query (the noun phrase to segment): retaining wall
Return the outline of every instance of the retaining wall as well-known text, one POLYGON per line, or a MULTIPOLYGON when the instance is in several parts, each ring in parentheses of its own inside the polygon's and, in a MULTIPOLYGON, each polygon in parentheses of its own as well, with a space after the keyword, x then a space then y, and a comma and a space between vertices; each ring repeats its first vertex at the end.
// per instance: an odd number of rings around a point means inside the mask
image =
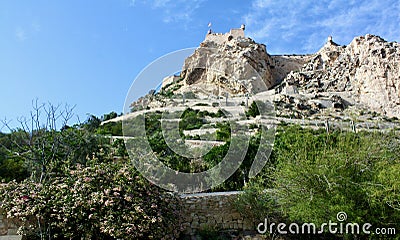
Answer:
MULTIPOLYGON (((5 236, 16 235, 17 233, 17 229, 18 227, 13 224, 9 221, 7 220, 6 215, 1 209, 0 211, 0 236, 5 236)), ((0 239, 1 240, 1 237, 0 239)))
POLYGON ((225 192, 205 193, 181 195, 182 206, 183 208, 183 225, 186 234, 194 234, 199 230, 215 229, 218 230, 224 229, 237 230, 255 230, 254 223, 251 222, 239 213, 234 207, 233 203, 241 192, 236 191, 234 192, 225 192))

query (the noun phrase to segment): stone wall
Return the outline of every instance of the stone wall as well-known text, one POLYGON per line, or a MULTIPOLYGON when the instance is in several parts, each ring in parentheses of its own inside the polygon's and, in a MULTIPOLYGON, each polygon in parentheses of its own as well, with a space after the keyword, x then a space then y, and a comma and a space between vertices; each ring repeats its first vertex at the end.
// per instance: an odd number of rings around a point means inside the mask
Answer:
POLYGON ((185 233, 190 235, 194 234, 199 230, 206 230, 210 229, 221 230, 227 229, 232 230, 255 230, 254 224, 248 220, 237 211, 234 206, 233 203, 241 192, 236 191, 234 192, 222 192, 208 193, 190 194, 180 195, 183 207, 183 225, 185 233))
POLYGON ((243 38, 245 37, 244 30, 242 29, 231 29, 229 33, 221 34, 223 33, 213 33, 207 34, 205 40, 214 42, 220 45, 224 44, 224 43, 229 41, 229 38, 243 38))
POLYGON ((238 38, 240 37, 244 38, 245 37, 244 30, 240 28, 233 28, 235 29, 230 29, 230 35, 234 37, 234 38, 238 38))
POLYGON ((4 212, 0 210, 0 236, 11 235, 16 235, 17 233, 17 226, 8 221, 5 215, 5 213, 2 213, 4 212))

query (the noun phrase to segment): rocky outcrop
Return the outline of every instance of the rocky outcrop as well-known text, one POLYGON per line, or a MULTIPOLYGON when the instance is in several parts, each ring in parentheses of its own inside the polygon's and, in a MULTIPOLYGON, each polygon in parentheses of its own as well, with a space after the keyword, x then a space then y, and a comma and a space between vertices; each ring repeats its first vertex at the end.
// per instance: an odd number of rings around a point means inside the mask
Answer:
POLYGON ((261 92, 270 89, 281 82, 289 72, 300 68, 310 59, 311 55, 290 55, 272 56, 267 53, 266 46, 255 42, 251 39, 244 36, 243 30, 239 29, 233 29, 229 33, 223 34, 215 33, 207 34, 206 38, 196 50, 194 54, 186 59, 181 74, 181 78, 184 78, 186 86, 193 85, 208 85, 207 90, 218 87, 217 96, 221 93, 220 88, 231 94, 240 94, 248 92, 255 93, 261 92))
POLYGON ((276 83, 281 83, 284 78, 292 71, 295 71, 301 69, 303 65, 309 61, 313 56, 314 55, 271 55, 272 61, 272 65, 270 66, 273 78, 276 83))
POLYGON ((314 94, 324 92, 344 92, 351 93, 352 98, 358 103, 363 105, 367 108, 380 113, 389 117, 400 117, 400 44, 395 42, 387 42, 379 36, 368 35, 355 38, 348 46, 340 46, 333 42, 331 37, 323 48, 319 51, 298 71, 293 71, 289 73, 283 81, 282 87, 279 92, 292 92, 295 88, 299 93, 308 94, 314 94))
POLYGON ((188 57, 185 61, 181 75, 185 80, 185 85, 203 84, 207 84, 220 87, 233 94, 245 93, 247 89, 251 92, 259 92, 264 91, 271 87, 275 84, 270 67, 272 61, 269 55, 267 54, 265 45, 256 43, 249 38, 239 37, 228 37, 221 35, 220 39, 215 37, 206 39, 195 52, 192 56, 188 57))
MULTIPOLYGON (((275 102, 279 115, 286 117, 301 118, 313 117, 321 118, 334 112, 335 117, 342 118, 357 112, 376 114, 391 118, 395 117, 400 118, 400 44, 395 42, 388 42, 377 36, 369 35, 357 37, 347 46, 337 45, 330 36, 327 42, 317 53, 308 55, 269 55, 265 46, 245 37, 243 29, 234 29, 225 34, 210 33, 191 56, 185 60, 180 76, 164 79, 162 94, 168 97, 173 96, 185 96, 189 93, 201 98, 205 95, 212 95, 216 99, 232 97, 241 97, 246 93, 260 93, 274 88, 276 94, 272 98, 275 102), (330 113, 325 112, 327 108, 330 113)), ((165 106, 169 104, 167 99, 157 98, 157 106, 165 106)))

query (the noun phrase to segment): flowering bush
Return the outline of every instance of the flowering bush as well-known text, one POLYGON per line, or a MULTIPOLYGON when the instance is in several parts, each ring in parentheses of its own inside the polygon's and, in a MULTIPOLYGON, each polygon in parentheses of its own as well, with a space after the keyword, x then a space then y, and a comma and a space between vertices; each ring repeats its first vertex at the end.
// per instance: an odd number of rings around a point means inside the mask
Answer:
POLYGON ((0 187, 0 207, 7 212, 7 217, 19 222, 21 235, 41 236, 42 240, 46 238, 58 239, 111 239, 115 238, 130 239, 169 239, 176 238, 180 233, 179 212, 179 207, 177 199, 173 194, 165 192, 150 183, 142 177, 130 165, 111 163, 95 163, 88 167, 78 167, 64 176, 53 177, 51 182, 38 183, 27 180, 20 183, 11 182, 0 187))

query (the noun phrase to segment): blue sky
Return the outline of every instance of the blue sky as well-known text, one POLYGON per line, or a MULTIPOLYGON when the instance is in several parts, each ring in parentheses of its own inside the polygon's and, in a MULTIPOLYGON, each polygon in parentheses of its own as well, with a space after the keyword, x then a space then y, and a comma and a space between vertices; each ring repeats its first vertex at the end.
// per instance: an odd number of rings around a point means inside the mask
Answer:
MULTIPOLYGON (((368 33, 379 35, 389 41, 400 41, 400 4, 399 0, 387 1, 378 0, 358 1, 349 0, 315 1, 229 0, 231 1, 199 0, 186 1, 182 0, 106 0, 32 1, 23 0, 17 1, 5 0, 0 2, 0 119, 6 118, 16 124, 16 117, 29 115, 32 100, 38 98, 40 102, 46 102, 76 105, 75 112, 81 120, 85 119, 88 113, 100 116, 111 111, 122 112, 126 94, 138 73, 147 65, 159 57, 176 50, 198 46, 207 32, 207 25, 210 21, 214 32, 227 32, 231 28, 246 23, 246 34, 258 42, 265 43, 270 54, 314 53, 323 45, 330 34, 338 44, 348 44, 354 37, 368 33)), ((154 86, 145 85, 141 87, 144 93, 154 86)))

